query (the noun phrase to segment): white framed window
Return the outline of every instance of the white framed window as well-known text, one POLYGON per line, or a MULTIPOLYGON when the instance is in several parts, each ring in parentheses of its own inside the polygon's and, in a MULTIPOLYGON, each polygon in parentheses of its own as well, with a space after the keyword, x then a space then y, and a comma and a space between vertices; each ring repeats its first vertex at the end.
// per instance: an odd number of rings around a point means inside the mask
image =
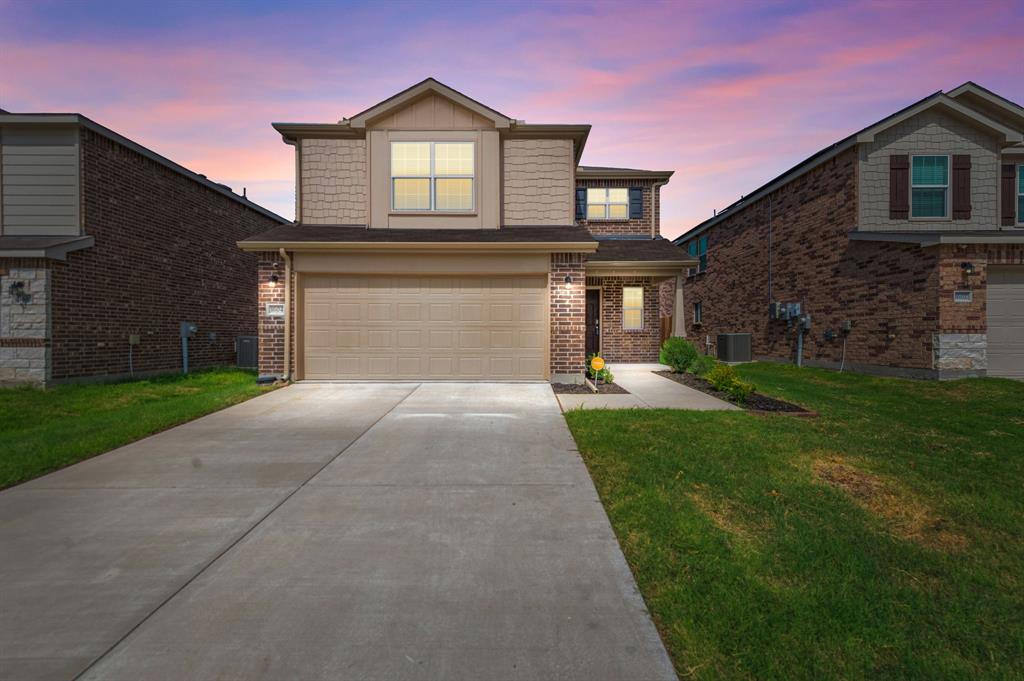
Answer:
POLYGON ((946 155, 916 155, 911 157, 911 176, 910 217, 928 219, 945 218, 949 216, 949 198, 950 158, 946 155))
POLYGON ((1016 224, 1019 226, 1024 226, 1024 164, 1022 164, 1017 166, 1017 183, 1016 224))
POLYGON ((693 324, 702 324, 702 302, 694 302, 693 305, 693 324))
POLYGON ((465 212, 474 210, 475 152, 475 142, 407 142, 391 142, 391 206, 394 211, 438 212, 465 212))
POLYGON ((623 330, 643 330, 644 290, 642 286, 625 286, 623 289, 623 318, 623 330))
POLYGON ((629 218, 629 188, 587 188, 587 207, 586 216, 588 220, 625 220, 629 218))

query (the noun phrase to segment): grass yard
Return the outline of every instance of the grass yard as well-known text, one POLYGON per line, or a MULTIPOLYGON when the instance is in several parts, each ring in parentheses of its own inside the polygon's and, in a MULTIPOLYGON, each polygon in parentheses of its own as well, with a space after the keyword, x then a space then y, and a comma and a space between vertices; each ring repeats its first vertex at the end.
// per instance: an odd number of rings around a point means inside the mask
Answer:
POLYGON ((255 373, 234 369, 219 369, 193 373, 188 376, 169 376, 142 380, 105 384, 64 385, 44 390, 28 387, 0 389, 0 489, 22 482, 261 394, 272 388, 256 386, 255 373))
POLYGON ((819 418, 679 411, 580 411, 565 414, 641 589, 682 679, 1024 679, 1024 383, 991 378, 938 383, 871 377, 764 363, 738 367, 762 392, 802 404, 821 413, 819 418))

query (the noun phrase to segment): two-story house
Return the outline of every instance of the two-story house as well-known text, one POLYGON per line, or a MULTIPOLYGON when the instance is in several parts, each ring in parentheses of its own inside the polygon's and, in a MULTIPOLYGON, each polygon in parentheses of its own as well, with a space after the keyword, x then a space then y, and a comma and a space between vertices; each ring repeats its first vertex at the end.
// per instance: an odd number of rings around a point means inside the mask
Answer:
POLYGON ((180 371, 186 366, 234 365, 239 337, 254 337, 257 328, 255 256, 237 251, 236 241, 287 221, 278 215, 78 113, 13 113, 0 110, 0 383, 49 383, 118 378, 180 371), (188 322, 187 343, 182 342, 182 322, 188 322))
POLYGON ((947 92, 938 92, 822 150, 674 240, 699 262, 683 285, 690 317, 689 335, 713 352, 718 333, 751 333, 754 357, 798 361, 820 366, 941 379, 975 374, 1024 378, 1024 108, 971 82, 947 92))
POLYGON ((532 124, 505 115, 430 78, 336 124, 274 123, 274 127, 296 151, 296 222, 239 242, 242 249, 259 255, 260 371, 265 375, 294 379, 451 380, 523 380, 580 381, 588 352, 601 352, 608 361, 656 362, 660 343, 659 286, 680 277, 691 262, 681 250, 659 236, 659 188, 670 180, 671 172, 579 166, 590 125, 532 124))

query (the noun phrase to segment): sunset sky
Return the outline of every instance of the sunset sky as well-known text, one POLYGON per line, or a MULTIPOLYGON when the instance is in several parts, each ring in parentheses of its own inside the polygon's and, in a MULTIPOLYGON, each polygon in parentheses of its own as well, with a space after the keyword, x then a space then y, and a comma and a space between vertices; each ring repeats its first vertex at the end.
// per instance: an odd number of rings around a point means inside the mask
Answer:
POLYGON ((1024 102, 1024 2, 745 2, 605 3, 601 2, 493 3, 403 2, 339 3, 249 2, 71 3, 0 0, 0 107, 12 111, 79 112, 196 171, 248 193, 250 198, 289 218, 293 217, 293 152, 270 127, 270 121, 332 122, 353 114, 430 75, 509 116, 537 123, 590 123, 594 126, 582 160, 586 164, 677 170, 663 194, 663 234, 677 235, 813 152, 923 96, 972 80, 1017 102, 1024 102))

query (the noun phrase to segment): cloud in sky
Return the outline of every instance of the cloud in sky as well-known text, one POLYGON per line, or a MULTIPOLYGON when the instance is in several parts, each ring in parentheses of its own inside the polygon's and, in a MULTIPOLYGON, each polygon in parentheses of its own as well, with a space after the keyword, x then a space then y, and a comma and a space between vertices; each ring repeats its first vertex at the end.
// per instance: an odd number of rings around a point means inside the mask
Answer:
POLYGON ((664 192, 663 232, 676 235, 818 149, 930 93, 972 79, 1018 102, 1024 101, 1024 66, 1019 43, 1024 30, 1024 6, 1019 2, 882 4, 873 2, 659 3, 288 3, 25 3, 0 0, 0 107, 16 111, 79 111, 194 170, 238 188, 247 186, 251 198, 290 218, 293 210, 293 156, 269 125, 271 121, 329 122, 354 113, 430 75, 511 116, 534 122, 586 122, 594 125, 583 163, 677 170, 664 192))

